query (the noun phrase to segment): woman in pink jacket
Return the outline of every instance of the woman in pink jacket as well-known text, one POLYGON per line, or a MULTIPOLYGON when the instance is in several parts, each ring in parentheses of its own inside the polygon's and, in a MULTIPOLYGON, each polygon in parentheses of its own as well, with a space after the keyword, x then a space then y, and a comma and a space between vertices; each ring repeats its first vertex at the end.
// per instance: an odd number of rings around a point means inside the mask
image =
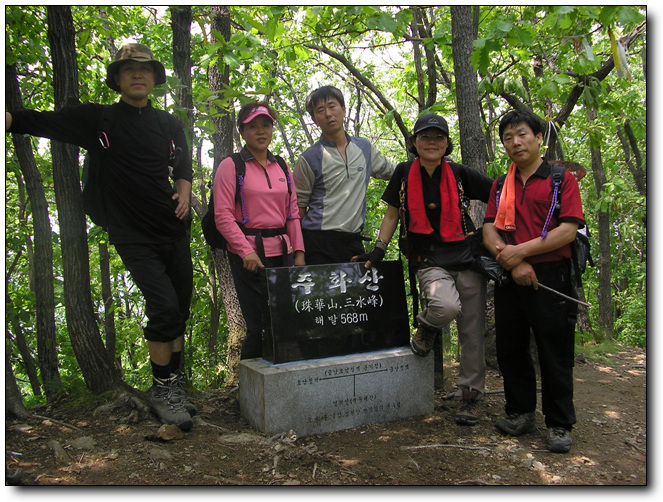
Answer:
POLYGON ((234 159, 228 156, 221 162, 214 177, 213 190, 215 205, 215 224, 227 241, 228 256, 242 313, 247 326, 246 336, 242 344, 241 359, 257 358, 262 356, 262 311, 261 286, 258 270, 265 267, 298 266, 305 265, 304 248, 295 191, 292 185, 291 172, 283 160, 281 166, 277 159, 268 149, 272 139, 276 114, 272 108, 262 103, 249 103, 241 108, 238 114, 237 126, 245 145, 239 154, 245 165, 245 173, 240 189, 237 182, 234 159))

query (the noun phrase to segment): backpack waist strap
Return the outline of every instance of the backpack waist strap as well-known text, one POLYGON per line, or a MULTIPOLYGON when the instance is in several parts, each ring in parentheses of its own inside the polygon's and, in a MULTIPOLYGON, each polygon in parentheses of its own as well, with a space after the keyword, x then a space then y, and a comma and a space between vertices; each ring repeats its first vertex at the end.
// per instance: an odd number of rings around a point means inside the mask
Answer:
POLYGON ((286 234, 287 232, 287 227, 285 226, 277 228, 248 228, 238 222, 240 228, 245 235, 253 235, 255 236, 260 235, 264 237, 273 237, 286 234))
MULTIPOLYGON (((263 237, 274 237, 286 234, 287 232, 287 227, 285 226, 277 228, 247 228, 238 221, 238 225, 245 235, 252 235, 256 236, 256 240, 257 254, 261 259, 265 259, 265 254, 263 241, 263 237)), ((283 256, 287 256, 288 251, 285 239, 282 239, 282 252, 283 256)))

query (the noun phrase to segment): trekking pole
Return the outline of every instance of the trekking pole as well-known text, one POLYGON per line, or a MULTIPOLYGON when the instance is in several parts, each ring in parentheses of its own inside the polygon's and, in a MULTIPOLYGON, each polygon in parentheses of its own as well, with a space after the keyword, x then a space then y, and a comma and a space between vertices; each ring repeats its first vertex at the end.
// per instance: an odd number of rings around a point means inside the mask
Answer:
POLYGON ((564 294, 554 289, 544 285, 539 282, 538 285, 540 287, 566 299, 573 301, 579 304, 587 307, 591 307, 591 305, 587 303, 571 297, 564 294))

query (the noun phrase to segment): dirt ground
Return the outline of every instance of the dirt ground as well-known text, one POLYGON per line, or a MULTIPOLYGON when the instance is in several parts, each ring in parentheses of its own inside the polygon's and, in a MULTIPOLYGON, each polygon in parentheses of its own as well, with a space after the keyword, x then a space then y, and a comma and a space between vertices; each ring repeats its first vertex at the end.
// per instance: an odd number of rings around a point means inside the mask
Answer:
MULTIPOLYGON (((447 397, 454 389, 456 365, 445 369, 449 388, 436 391, 434 412, 430 415, 300 438, 291 432, 270 437, 252 429, 240 415, 236 391, 226 388, 191 395, 199 410, 192 431, 183 434, 181 439, 170 439, 155 418, 134 398, 127 394, 96 409, 74 409, 62 403, 56 407, 31 410, 36 416, 23 420, 7 419, 5 426, 6 485, 180 485, 345 485, 647 485, 647 433, 646 354, 644 350, 626 349, 610 356, 591 359, 578 355, 575 369, 577 425, 573 433, 573 447, 569 454, 551 454, 545 448, 543 416, 537 411, 538 431, 518 438, 502 436, 492 425, 502 414, 504 399, 501 380, 496 370, 489 370, 487 396, 482 400, 479 424, 473 427, 455 425, 453 418, 457 404, 447 397)), ((26 489, 16 488, 20 497, 26 489)))

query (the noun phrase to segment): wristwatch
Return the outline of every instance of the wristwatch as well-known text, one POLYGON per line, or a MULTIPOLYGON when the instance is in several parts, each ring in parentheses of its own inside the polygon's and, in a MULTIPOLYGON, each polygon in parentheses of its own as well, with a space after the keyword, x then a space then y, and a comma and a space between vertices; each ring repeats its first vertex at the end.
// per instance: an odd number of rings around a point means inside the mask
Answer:
POLYGON ((376 241, 375 247, 380 249, 386 252, 386 251, 388 244, 387 242, 379 238, 376 241))

